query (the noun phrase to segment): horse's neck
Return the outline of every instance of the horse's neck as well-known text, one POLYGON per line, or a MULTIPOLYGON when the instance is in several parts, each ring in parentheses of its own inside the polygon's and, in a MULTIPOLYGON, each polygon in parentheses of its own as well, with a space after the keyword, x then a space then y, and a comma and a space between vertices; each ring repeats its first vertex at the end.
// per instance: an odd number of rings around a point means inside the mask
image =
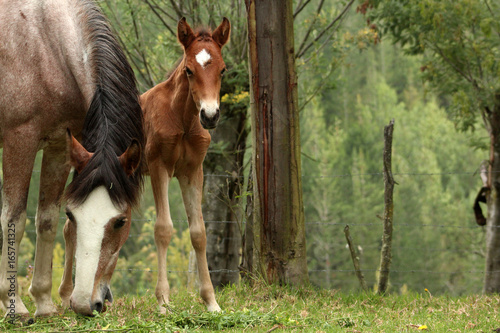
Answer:
POLYGON ((189 83, 183 69, 180 65, 174 72, 166 83, 172 95, 170 99, 171 112, 175 113, 176 117, 175 118, 179 121, 178 126, 182 127, 184 131, 190 131, 193 127, 199 123, 199 113, 190 91, 189 87, 189 83))

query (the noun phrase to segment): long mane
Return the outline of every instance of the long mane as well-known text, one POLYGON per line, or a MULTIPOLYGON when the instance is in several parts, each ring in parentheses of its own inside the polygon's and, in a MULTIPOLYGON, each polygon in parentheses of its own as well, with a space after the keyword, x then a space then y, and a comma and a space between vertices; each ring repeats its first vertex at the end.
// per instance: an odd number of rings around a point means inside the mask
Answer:
POLYGON ((73 180, 66 191, 66 197, 69 201, 81 204, 96 187, 103 186, 107 188, 113 202, 117 205, 126 203, 134 207, 138 203, 143 181, 142 162, 132 175, 127 176, 118 159, 134 139, 138 141, 142 152, 144 151, 143 116, 139 101, 139 97, 134 74, 119 44, 110 29, 109 23, 95 3, 89 0, 82 2, 81 19, 90 50, 90 60, 95 70, 95 92, 85 119, 82 135, 82 144, 86 150, 95 153, 86 166, 79 174, 75 172, 73 180))

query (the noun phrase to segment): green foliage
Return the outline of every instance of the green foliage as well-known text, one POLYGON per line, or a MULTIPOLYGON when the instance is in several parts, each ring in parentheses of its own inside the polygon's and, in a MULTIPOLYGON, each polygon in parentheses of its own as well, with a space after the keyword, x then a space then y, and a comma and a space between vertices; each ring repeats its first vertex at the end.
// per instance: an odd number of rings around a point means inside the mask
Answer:
POLYGON ((299 96, 299 111, 302 112, 316 96, 328 94, 339 87, 335 77, 345 62, 348 62, 348 58, 354 54, 361 51, 378 42, 379 38, 376 30, 351 23, 357 19, 348 18, 348 24, 341 20, 329 30, 326 30, 339 16, 347 4, 347 1, 337 0, 321 7, 322 1, 312 1, 305 9, 295 16, 294 26, 296 57, 296 64, 298 76, 299 96), (344 24, 349 28, 343 28, 344 24), (315 40, 322 36, 323 38, 315 40))
POLYGON ((52 265, 53 269, 52 276, 52 286, 51 295, 53 299, 59 299, 58 289, 61 282, 64 270, 64 246, 59 243, 55 243, 53 254, 52 265))
POLYGON ((454 117, 460 130, 474 130, 478 113, 485 116, 494 111, 497 103, 495 97, 500 95, 500 36, 499 13, 500 5, 498 1, 440 0, 415 1, 409 0, 371 0, 367 2, 375 7, 368 13, 369 20, 376 22, 381 31, 392 36, 395 42, 400 43, 409 54, 422 54, 422 78, 440 94, 447 97, 451 106, 449 110, 454 117))
MULTIPOLYGON (((480 255, 484 236, 482 231, 475 227, 471 207, 477 189, 481 186, 479 177, 472 174, 487 155, 480 151, 471 152, 470 139, 457 132, 445 110, 430 96, 424 99, 423 88, 413 78, 417 64, 396 52, 398 48, 384 43, 351 58, 351 66, 343 69, 339 81, 345 80, 346 87, 314 101, 301 115, 302 143, 304 177, 304 203, 307 225, 308 253, 311 281, 321 286, 347 289, 360 287, 354 277, 351 261, 342 230, 346 224, 350 225, 353 237, 360 247, 361 265, 369 284, 376 285, 382 224, 378 217, 383 213, 383 180, 382 173, 383 128, 391 118, 395 119, 393 150, 393 169, 397 183, 395 190, 393 256, 391 277, 392 291, 417 290, 424 285, 439 293, 461 294, 480 291, 483 260, 480 255), (397 72, 388 68, 391 63, 398 63, 397 72), (428 274, 436 271, 437 276, 428 274)), ((475 135, 475 141, 480 142, 485 140, 475 135)))

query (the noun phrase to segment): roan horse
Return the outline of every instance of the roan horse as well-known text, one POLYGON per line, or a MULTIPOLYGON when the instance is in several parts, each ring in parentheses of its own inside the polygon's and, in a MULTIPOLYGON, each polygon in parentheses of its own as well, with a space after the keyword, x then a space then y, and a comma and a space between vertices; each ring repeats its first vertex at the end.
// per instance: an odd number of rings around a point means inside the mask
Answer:
POLYGON ((188 219, 191 241, 196 254, 200 281, 200 293, 209 311, 221 311, 215 299, 214 291, 209 274, 206 256, 206 236, 201 207, 203 180, 202 164, 211 140, 208 130, 216 127, 219 117, 219 109, 221 78, 226 69, 221 53, 221 49, 229 39, 230 29, 230 22, 225 18, 213 34, 206 30, 201 30, 195 33, 183 17, 178 24, 177 37, 184 49, 184 55, 181 61, 168 80, 157 85, 142 95, 140 100, 144 115, 146 142, 146 158, 151 179, 157 214, 157 220, 155 226, 155 241, 158 253, 158 279, 155 293, 162 313, 166 311, 164 304, 169 301, 169 285, 167 279, 166 255, 173 231, 173 227, 168 200, 168 188, 172 177, 178 178, 188 219))
POLYGON ((112 298, 108 283, 116 264, 118 252, 129 233, 131 208, 138 200, 143 179, 140 164, 144 143, 142 113, 140 108, 134 75, 104 16, 92 0, 52 0, 22 1, 0 0, 0 129, 3 152, 3 202, 1 219, 3 242, 0 269, 0 303, 8 318, 30 315, 19 295, 17 280, 19 246, 25 229, 28 188, 37 150, 43 149, 38 208, 36 216, 37 239, 33 279, 29 290, 36 304, 35 316, 55 314, 56 310, 51 297, 52 255, 63 191, 71 166, 75 167, 75 175, 66 193, 68 219, 64 228, 66 251, 64 276, 59 291, 64 305, 70 306, 78 313, 91 315, 93 310, 102 311, 104 300, 112 298), (73 255, 76 259, 75 285, 73 290, 72 275, 73 255), (72 136, 70 132, 82 137, 82 145, 72 136))

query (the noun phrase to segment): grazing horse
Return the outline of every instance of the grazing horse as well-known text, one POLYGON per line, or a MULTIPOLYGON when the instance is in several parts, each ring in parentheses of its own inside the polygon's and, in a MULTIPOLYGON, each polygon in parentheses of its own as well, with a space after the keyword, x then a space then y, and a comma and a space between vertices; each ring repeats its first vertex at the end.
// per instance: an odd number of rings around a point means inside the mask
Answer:
POLYGON ((200 293, 209 311, 221 311, 215 299, 214 291, 209 274, 206 256, 206 236, 201 207, 203 180, 202 164, 211 140, 208 130, 216 127, 219 117, 219 110, 221 78, 226 69, 220 50, 228 42, 230 31, 230 23, 226 17, 213 33, 206 30, 193 31, 183 17, 178 24, 177 38, 184 49, 184 55, 178 66, 166 81, 157 85, 142 95, 140 99, 144 114, 146 145, 145 151, 156 206, 157 216, 155 227, 155 239, 158 255, 158 279, 155 293, 162 313, 166 311, 163 305, 169 301, 169 285, 167 279, 166 255, 173 231, 173 227, 168 200, 168 188, 172 177, 178 178, 188 219, 191 241, 196 254, 200 281, 200 293))
POLYGON ((143 120, 134 75, 105 18, 95 3, 90 0, 44 0, 22 1, 0 0, 0 140, 3 150, 3 203, 1 217, 3 240, 0 267, 0 308, 6 311, 7 318, 30 315, 19 295, 17 279, 19 247, 25 228, 28 190, 36 153, 43 150, 36 224, 37 236, 33 279, 29 290, 36 304, 35 316, 55 314, 57 310, 51 297, 52 277, 52 256, 64 188, 71 166, 75 168, 74 177, 65 195, 67 220, 64 229, 66 248, 64 276, 59 290, 63 304, 82 314, 91 315, 93 310, 102 311, 105 298, 112 300, 109 283, 121 247, 129 233, 131 209, 138 201, 143 179, 140 163, 144 145, 143 120), (72 279, 73 255, 76 259, 74 289, 72 279), (71 134, 82 138, 81 144, 71 134))

